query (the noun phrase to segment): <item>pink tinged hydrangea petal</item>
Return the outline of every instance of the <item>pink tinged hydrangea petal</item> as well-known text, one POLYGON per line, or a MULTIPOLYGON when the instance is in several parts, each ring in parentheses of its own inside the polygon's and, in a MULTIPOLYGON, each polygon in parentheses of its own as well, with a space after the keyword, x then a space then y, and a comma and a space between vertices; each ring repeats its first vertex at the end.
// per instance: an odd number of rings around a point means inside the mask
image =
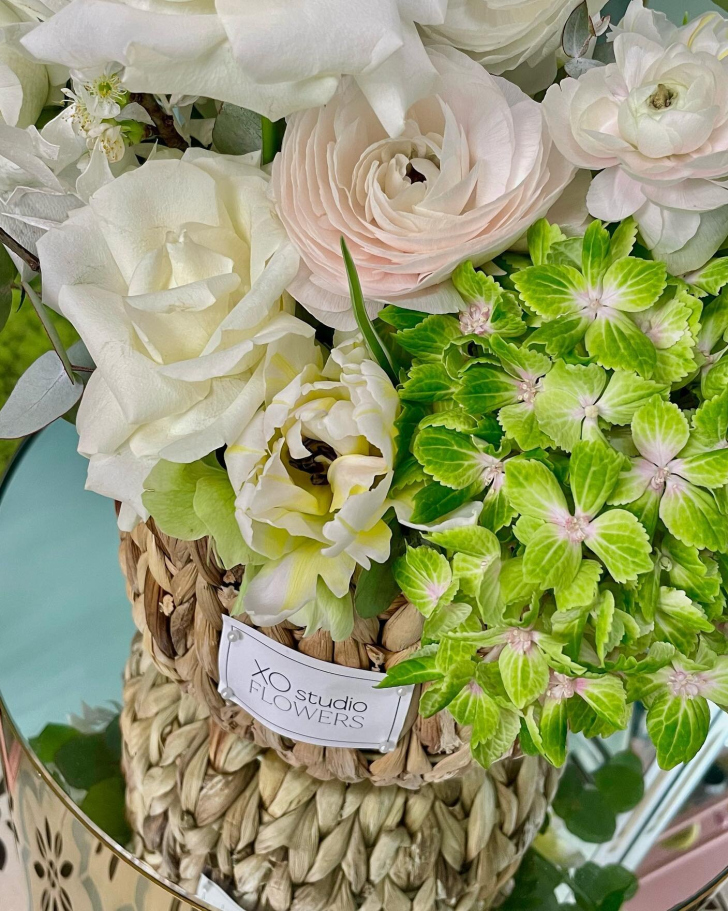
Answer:
POLYGON ((675 404, 654 397, 636 412, 632 422, 632 435, 634 443, 641 455, 659 468, 665 468, 687 444, 690 434, 688 422, 685 416, 675 404))

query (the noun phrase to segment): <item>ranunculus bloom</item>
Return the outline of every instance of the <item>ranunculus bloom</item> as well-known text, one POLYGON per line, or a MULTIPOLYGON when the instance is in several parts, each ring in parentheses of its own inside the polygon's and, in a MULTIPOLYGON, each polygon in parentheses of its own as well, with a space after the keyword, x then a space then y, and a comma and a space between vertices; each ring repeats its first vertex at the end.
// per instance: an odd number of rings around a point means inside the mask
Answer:
POLYGON ((728 173, 728 58, 722 53, 726 43, 724 19, 712 15, 679 30, 663 16, 644 9, 640 0, 633 1, 624 20, 615 31, 615 63, 586 71, 579 79, 567 79, 549 89, 543 105, 555 143, 575 166, 601 171, 593 181, 586 201, 591 215, 611 223, 634 214, 646 243, 676 274, 699 267, 716 252, 728 232, 728 188, 724 179, 728 173))
MULTIPOLYGON (((259 568, 251 569, 242 607, 261 625, 272 625, 298 612, 297 622, 331 628, 337 638, 345 638, 351 631, 352 610, 325 611, 317 618, 313 614, 320 579, 336 601, 347 602, 351 577, 357 565, 369 568, 371 561, 384 562, 389 556, 391 531, 382 518, 389 505, 387 499, 393 475, 398 395, 384 371, 369 358, 363 344, 355 338, 334 348, 322 368, 320 351, 313 341, 291 340, 281 351, 281 359, 301 364, 300 373, 283 389, 266 389, 265 405, 226 452, 226 464, 237 496, 236 513, 245 542, 267 561, 259 568)), ((319 607, 325 601, 318 592, 319 607)))
POLYGON ((112 181, 94 194, 86 207, 73 211, 64 224, 48 232, 38 243, 44 280, 43 296, 74 324, 98 367, 88 383, 78 414, 79 451, 91 460, 87 487, 126 504, 120 520, 125 527, 147 514, 141 502, 144 478, 160 458, 189 463, 236 439, 263 402, 266 358, 289 332, 306 339, 314 331, 289 313, 293 303, 283 293, 297 269, 298 259, 267 199, 267 174, 243 159, 190 149, 181 160, 153 161, 112 181))
MULTIPOLYGON (((437 42, 451 45, 465 52, 492 73, 506 75, 529 93, 539 91, 551 83, 556 73, 556 54, 561 44, 562 33, 567 19, 582 0, 498 0, 449 0, 445 21, 442 25, 424 27, 423 32, 437 42)), ((589 12, 595 15, 604 4, 604 0, 589 0, 589 12)))
POLYGON ((24 39, 26 47, 40 60, 62 63, 77 71, 114 62, 124 65, 122 80, 131 91, 205 96, 238 104, 276 120, 295 111, 326 103, 334 93, 342 73, 355 77, 390 133, 400 131, 408 105, 429 91, 435 77, 415 25, 442 23, 447 0, 343 0, 334 4, 327 0, 198 0, 194 3, 167 0, 76 0, 24 39))
POLYGON ((358 87, 349 80, 327 106, 291 117, 280 154, 274 163, 273 185, 278 211, 302 258, 302 268, 290 291, 328 325, 353 325, 339 238, 344 235, 357 267, 365 296, 375 305, 383 300, 434 312, 456 311, 463 303, 447 279, 458 264, 467 259, 479 266, 504 250, 553 204, 569 181, 574 170, 552 144, 539 105, 506 80, 491 75, 465 55, 451 48, 439 47, 428 51, 440 77, 436 93, 410 107, 403 135, 390 140, 358 87))
POLYGON ((35 123, 47 99, 49 90, 49 80, 47 68, 33 60, 19 43, 21 37, 32 25, 24 21, 28 17, 22 15, 14 4, 0 0, 0 122, 23 128, 35 123))

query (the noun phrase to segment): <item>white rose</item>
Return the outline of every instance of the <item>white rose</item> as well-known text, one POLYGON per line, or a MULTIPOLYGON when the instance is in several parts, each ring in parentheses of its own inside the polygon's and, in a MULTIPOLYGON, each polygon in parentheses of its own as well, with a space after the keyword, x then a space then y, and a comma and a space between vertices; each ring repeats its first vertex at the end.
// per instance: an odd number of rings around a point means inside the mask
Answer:
POLYGON ((12 126, 26 127, 35 123, 47 99, 49 91, 49 77, 47 68, 32 59, 20 43, 20 38, 33 26, 26 22, 15 5, 0 0, 0 121, 12 126))
POLYGON ((356 265, 364 293, 375 309, 387 301, 431 312, 457 311, 463 303, 448 278, 464 259, 481 266, 506 249, 555 203, 575 172, 556 148, 548 133, 541 106, 505 79, 493 76, 462 53, 448 47, 429 48, 429 55, 440 77, 435 92, 409 108, 404 134, 394 139, 388 137, 358 86, 347 80, 328 106, 294 115, 289 120, 282 148, 273 165, 273 187, 280 216, 302 259, 301 270, 290 292, 326 324, 349 329, 354 325, 339 238, 344 235, 356 265))
POLYGON ((250 568, 242 607, 261 625, 271 625, 295 614, 295 621, 313 628, 323 625, 338 639, 349 635, 353 618, 348 594, 354 568, 385 561, 389 555, 391 531, 382 518, 389 505, 387 499, 393 475, 398 395, 385 373, 368 355, 360 341, 353 339, 332 350, 324 367, 315 342, 290 341, 282 356, 287 364, 300 363, 300 372, 283 390, 266 389, 265 405, 226 453, 226 464, 237 496, 236 513, 245 542, 267 561, 259 567, 250 568), (319 578, 325 587, 323 598, 319 578))
POLYGON ((123 82, 133 92, 200 95, 241 105, 275 120, 299 110, 324 104, 332 97, 342 74, 354 75, 390 134, 401 130, 406 109, 430 90, 435 77, 415 25, 442 23, 447 0, 348 0, 332 4, 329 0, 299 0, 295 4, 261 0, 198 0, 180 3, 175 0, 76 0, 25 38, 24 44, 40 60, 62 63, 77 71, 97 67, 112 61, 123 65, 123 82))
POLYGON ((306 339, 314 330, 289 314, 292 304, 283 291, 297 270, 298 258, 267 200, 267 174, 241 158, 221 156, 202 150, 189 150, 181 160, 153 161, 125 174, 100 189, 60 227, 52 229, 38 243, 44 282, 44 300, 55 306, 73 323, 98 366, 88 383, 78 414, 79 451, 90 459, 88 488, 124 502, 121 522, 126 527, 147 514, 141 502, 144 478, 159 459, 192 462, 235 440, 263 402, 266 351, 291 333, 306 339))
MULTIPOLYGON (((561 45, 562 32, 569 16, 583 0, 450 0, 443 25, 423 27, 422 31, 434 41, 451 45, 465 52, 492 73, 506 76, 531 94, 548 86, 556 76, 556 54, 561 45)), ((604 4, 605 0, 589 0, 589 13, 596 14, 604 4)))
POLYGON ((711 15, 681 30, 669 24, 665 17, 644 9, 640 0, 634 0, 614 37, 615 63, 589 70, 578 79, 567 79, 549 89, 543 104, 554 142, 574 165, 602 172, 594 178, 586 201, 591 215, 610 223, 634 215, 645 243, 676 275, 700 267, 716 252, 728 232, 728 68, 725 20, 711 15))

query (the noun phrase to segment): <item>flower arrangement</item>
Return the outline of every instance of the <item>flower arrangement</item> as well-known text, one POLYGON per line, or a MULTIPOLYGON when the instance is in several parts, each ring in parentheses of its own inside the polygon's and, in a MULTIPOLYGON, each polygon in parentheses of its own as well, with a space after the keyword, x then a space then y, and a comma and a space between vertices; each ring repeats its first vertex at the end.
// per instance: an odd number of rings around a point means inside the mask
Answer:
POLYGON ((423 685, 418 709, 425 718, 446 711, 469 733, 472 755, 485 767, 520 750, 563 765, 569 731, 604 737, 626 726, 630 703, 642 700, 659 762, 665 769, 693 758, 707 735, 710 703, 728 708, 725 593, 728 588, 728 189, 728 21, 713 13, 680 27, 633 0, 619 24, 601 18, 599 2, 352 0, 332 15, 331 4, 308 0, 289 10, 248 0, 140 5, 124 0, 74 0, 0 26, 15 82, 0 91, 0 236, 7 249, 0 271, 0 326, 21 296, 36 309, 56 348, 29 368, 0 414, 0 436, 22 437, 75 408, 80 452, 89 459, 88 488, 118 501, 121 530, 152 520, 163 533, 188 542, 208 539, 225 568, 245 567, 233 611, 266 628, 283 622, 344 641, 358 623, 382 613, 400 591, 423 617, 420 646, 390 668, 382 686, 423 685), (44 308, 51 307, 72 323, 82 342, 66 352, 44 308), (40 118, 35 98, 41 84, 52 92, 40 118))

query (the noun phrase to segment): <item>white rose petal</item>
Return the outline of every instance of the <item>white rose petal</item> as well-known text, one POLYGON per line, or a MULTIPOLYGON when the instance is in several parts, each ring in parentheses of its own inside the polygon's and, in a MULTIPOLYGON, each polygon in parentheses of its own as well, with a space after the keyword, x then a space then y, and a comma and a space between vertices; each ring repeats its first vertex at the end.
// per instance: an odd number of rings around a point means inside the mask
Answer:
POLYGON ((298 260, 267 198, 268 175, 247 162, 196 149, 179 160, 154 160, 102 186, 63 224, 50 230, 38 243, 47 302, 65 314, 78 330, 98 368, 89 381, 79 412, 80 451, 91 459, 89 485, 126 503, 125 522, 131 513, 146 517, 140 502, 145 477, 160 458, 181 462, 192 462, 237 439, 264 402, 268 386, 278 391, 291 377, 282 378, 279 351, 293 337, 304 347, 311 343, 314 329, 293 317, 285 288, 297 271, 298 260))
POLYGON ((0 1, 0 121, 9 125, 24 128, 35 123, 48 97, 50 85, 48 69, 31 58, 20 42, 24 34, 33 28, 33 23, 26 22, 27 18, 15 4, 0 1))

